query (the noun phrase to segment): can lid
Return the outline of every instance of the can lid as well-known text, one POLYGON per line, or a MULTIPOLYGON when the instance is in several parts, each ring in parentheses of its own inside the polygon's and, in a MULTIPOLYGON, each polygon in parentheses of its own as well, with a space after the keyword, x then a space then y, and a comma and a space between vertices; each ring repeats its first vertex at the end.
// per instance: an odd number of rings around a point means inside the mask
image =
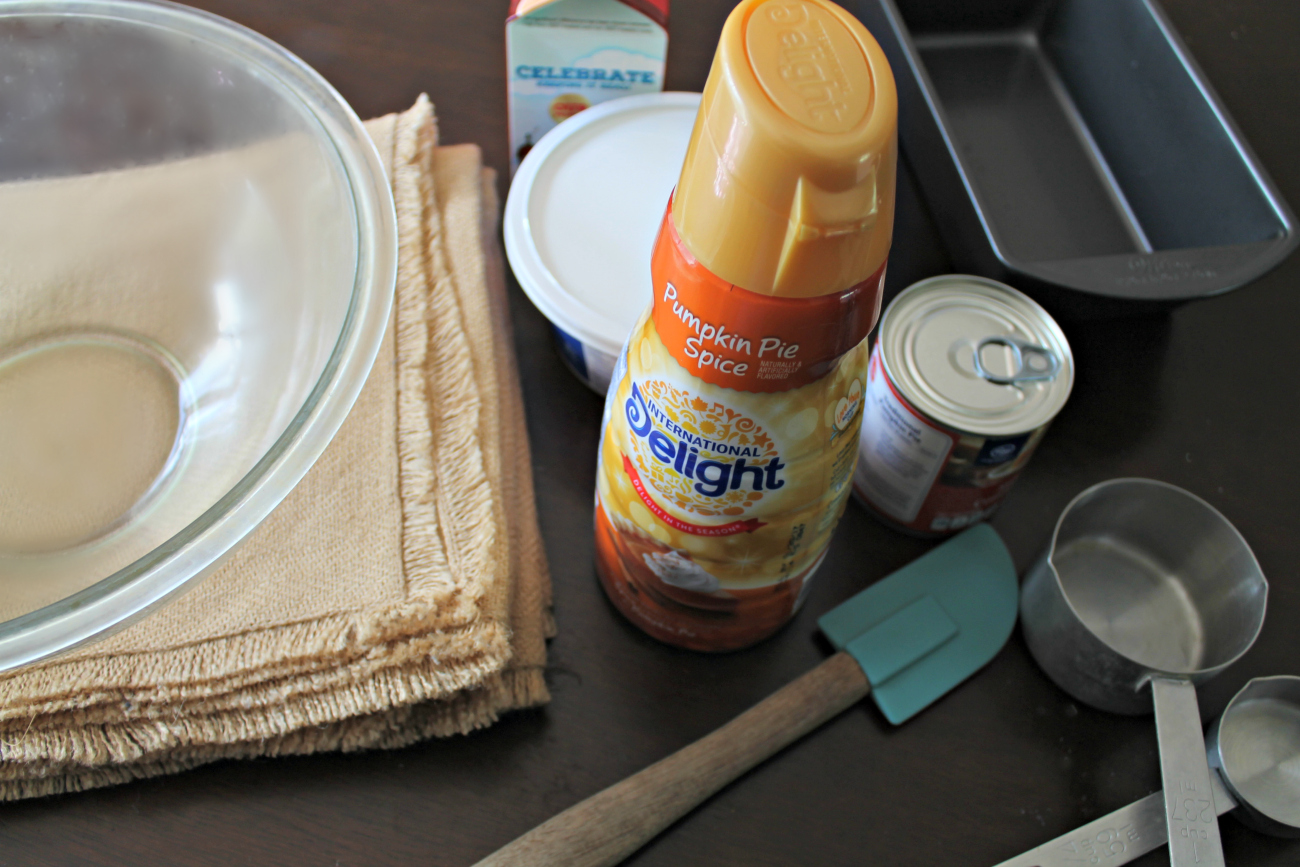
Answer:
POLYGON ((869 278, 887 258, 892 233, 896 153, 897 100, 892 72, 878 44, 857 19, 829 0, 741 0, 724 25, 674 199, 673 221, 688 250, 712 273, 753 293, 789 297, 810 297, 843 291, 869 278))
POLYGON ((965 275, 946 275, 918 282, 901 293, 889 306, 881 321, 879 339, 883 361, 892 382, 914 407, 939 422, 967 433, 989 436, 1027 433, 1051 421, 1068 399, 1075 378, 1072 351, 1059 326, 1041 306, 1013 288, 989 279, 965 275))
POLYGON ((591 107, 549 131, 523 160, 510 188, 503 219, 505 250, 518 282, 535 306, 556 326, 610 356, 617 355, 631 327, 652 298, 650 255, 681 164, 700 101, 700 94, 666 92, 618 98, 591 107))

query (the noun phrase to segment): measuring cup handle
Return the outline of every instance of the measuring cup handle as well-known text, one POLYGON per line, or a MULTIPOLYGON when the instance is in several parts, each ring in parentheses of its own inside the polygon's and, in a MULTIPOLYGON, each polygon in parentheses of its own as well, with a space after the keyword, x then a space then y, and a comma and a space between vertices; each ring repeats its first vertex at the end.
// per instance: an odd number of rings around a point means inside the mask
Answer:
POLYGON ((1169 842, 1171 867, 1225 867, 1209 768, 1206 756, 1195 687, 1189 680, 1155 677, 1151 680, 1165 801, 1165 816, 1169 842))
MULTIPOLYGON (((1000 863, 995 867, 1079 867, 1083 864, 1104 864, 1108 867, 1119 867, 1166 844, 1167 832, 1163 791, 1158 791, 1006 861, 1000 863)), ((1216 814, 1222 815, 1236 807, 1236 803, 1214 773, 1211 778, 1216 814)))

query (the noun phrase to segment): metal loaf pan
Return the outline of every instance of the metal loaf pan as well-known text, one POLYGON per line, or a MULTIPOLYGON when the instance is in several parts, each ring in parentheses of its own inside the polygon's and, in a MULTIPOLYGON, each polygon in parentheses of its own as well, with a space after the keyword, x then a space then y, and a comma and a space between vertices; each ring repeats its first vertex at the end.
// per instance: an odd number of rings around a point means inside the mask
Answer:
POLYGON ((886 51, 899 86, 901 144, 956 267, 1023 288, 1058 316, 1087 317, 1138 313, 1238 288, 1280 263, 1297 243, 1295 219, 1160 8, 1150 0, 859 0, 854 10, 886 51))

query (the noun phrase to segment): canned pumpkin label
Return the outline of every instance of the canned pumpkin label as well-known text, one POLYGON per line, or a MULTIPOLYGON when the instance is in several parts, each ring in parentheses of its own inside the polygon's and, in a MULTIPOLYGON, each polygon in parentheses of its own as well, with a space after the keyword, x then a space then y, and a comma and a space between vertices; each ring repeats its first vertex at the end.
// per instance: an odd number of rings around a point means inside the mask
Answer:
POLYGON ((888 518, 913 530, 934 533, 953 532, 990 517, 1008 492, 1045 429, 1008 437, 985 437, 939 426, 914 409, 899 393, 883 369, 878 351, 872 353, 868 374, 861 451, 854 483, 864 500, 888 518))
POLYGON ((954 275, 925 280, 900 293, 884 316, 869 367, 855 490, 869 508, 901 529, 924 535, 949 534, 991 516, 1009 491, 1070 392, 1073 368, 1069 347, 1058 327, 1038 305, 1009 287, 982 278, 954 275))
POLYGON ((857 473, 862 490, 878 508, 892 518, 905 524, 913 522, 954 446, 954 438, 920 416, 900 397, 882 369, 879 352, 874 352, 869 366, 865 415, 869 420, 865 426, 863 453, 857 473))

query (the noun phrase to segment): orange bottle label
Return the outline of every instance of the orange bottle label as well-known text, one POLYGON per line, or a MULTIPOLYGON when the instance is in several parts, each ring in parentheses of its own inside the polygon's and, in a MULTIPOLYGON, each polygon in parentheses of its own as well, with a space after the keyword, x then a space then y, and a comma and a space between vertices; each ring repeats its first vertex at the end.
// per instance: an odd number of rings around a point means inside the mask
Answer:
POLYGON ((705 382, 741 391, 772 393, 800 387, 825 376, 843 355, 864 340, 879 316, 885 269, 884 263, 868 280, 841 292, 810 298, 785 298, 755 293, 731 284, 707 270, 689 253, 672 224, 670 203, 652 254, 653 305, 651 314, 658 336, 674 359, 689 373, 705 382))

